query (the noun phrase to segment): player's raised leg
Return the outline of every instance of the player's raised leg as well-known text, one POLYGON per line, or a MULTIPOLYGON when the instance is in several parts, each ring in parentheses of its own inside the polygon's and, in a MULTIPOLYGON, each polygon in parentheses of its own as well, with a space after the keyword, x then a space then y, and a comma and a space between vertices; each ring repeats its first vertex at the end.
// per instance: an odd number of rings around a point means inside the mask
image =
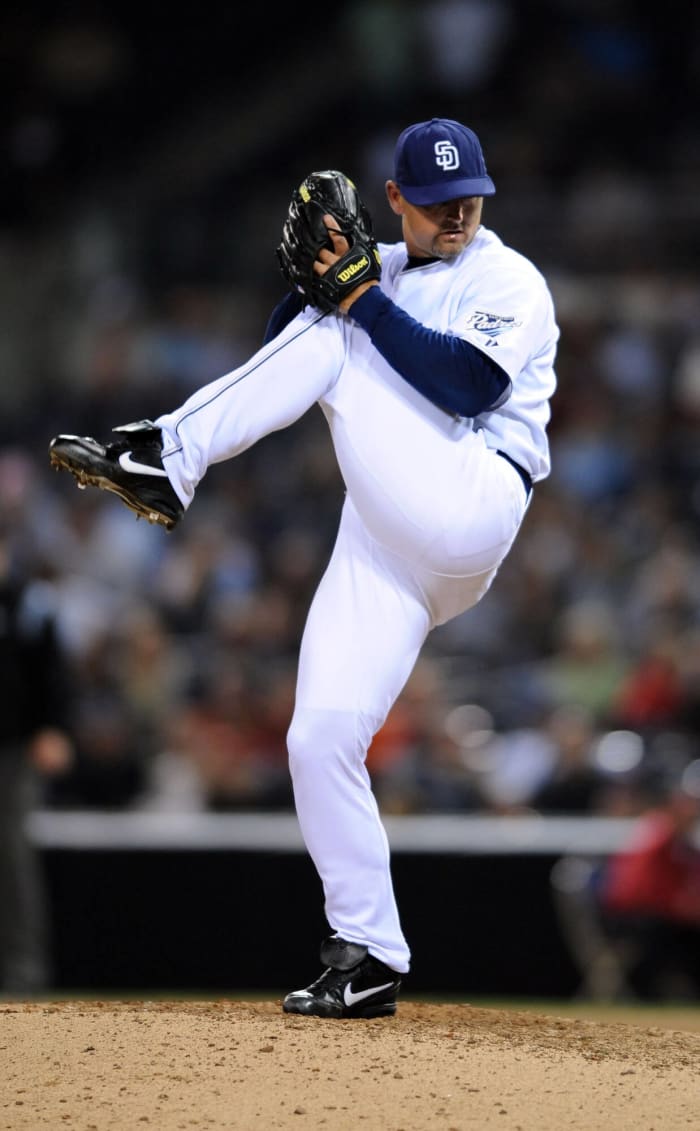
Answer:
POLYGON ((63 433, 53 438, 48 449, 52 466, 72 473, 80 487, 94 486, 113 493, 141 517, 172 530, 191 502, 196 488, 210 465, 237 455, 268 433, 289 426, 318 400, 338 376, 344 355, 342 320, 330 315, 322 320, 316 311, 305 312, 242 366, 196 391, 181 407, 152 421, 144 420, 116 427, 109 441, 63 433))

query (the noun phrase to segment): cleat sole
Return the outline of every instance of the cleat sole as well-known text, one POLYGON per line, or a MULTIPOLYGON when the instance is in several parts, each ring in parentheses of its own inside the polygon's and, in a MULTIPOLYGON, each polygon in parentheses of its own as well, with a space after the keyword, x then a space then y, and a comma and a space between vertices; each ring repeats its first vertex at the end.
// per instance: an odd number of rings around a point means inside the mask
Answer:
POLYGON ((169 532, 173 530, 176 524, 174 520, 161 513, 146 507, 134 496, 116 485, 108 479, 95 475, 88 475, 84 470, 73 467, 68 459, 58 455, 55 451, 50 451, 50 463, 57 470, 65 470, 71 473, 76 481, 78 488, 84 490, 88 485, 117 495, 128 507, 136 513, 137 518, 145 518, 150 524, 162 526, 169 532))

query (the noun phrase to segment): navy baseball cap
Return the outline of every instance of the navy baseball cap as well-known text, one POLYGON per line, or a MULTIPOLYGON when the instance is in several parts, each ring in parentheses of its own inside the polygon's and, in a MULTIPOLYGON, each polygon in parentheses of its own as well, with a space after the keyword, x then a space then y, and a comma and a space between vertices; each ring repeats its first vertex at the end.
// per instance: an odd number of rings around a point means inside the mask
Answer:
POLYGON ((496 190, 487 170, 479 139, 473 131, 456 121, 442 118, 433 119, 410 126, 401 133, 395 147, 395 169, 394 178, 406 200, 415 205, 429 205, 460 197, 493 195, 496 190))

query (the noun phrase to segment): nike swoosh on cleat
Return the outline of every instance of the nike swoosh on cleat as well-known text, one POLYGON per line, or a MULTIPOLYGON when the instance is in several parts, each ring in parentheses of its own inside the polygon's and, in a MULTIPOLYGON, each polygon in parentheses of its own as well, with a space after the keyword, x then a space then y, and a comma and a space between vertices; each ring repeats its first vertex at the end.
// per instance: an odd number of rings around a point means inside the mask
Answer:
POLYGON ((158 469, 138 462, 131 458, 131 451, 120 453, 118 460, 119 464, 123 470, 133 473, 142 474, 158 477, 167 477, 165 470, 158 469))
POLYGON ((353 992, 350 984, 345 984, 343 996, 345 1005, 349 1007, 367 998, 393 986, 393 981, 383 985, 377 986, 361 991, 353 992))

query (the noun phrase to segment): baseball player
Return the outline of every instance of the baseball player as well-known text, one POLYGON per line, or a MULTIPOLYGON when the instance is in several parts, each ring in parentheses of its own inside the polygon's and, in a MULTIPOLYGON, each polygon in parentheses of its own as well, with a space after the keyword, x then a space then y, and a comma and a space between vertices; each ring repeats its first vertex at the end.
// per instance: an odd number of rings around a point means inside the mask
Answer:
POLYGON ((367 749, 401 691, 432 628, 474 606, 486 593, 519 531, 535 483, 549 475, 548 426, 558 332, 550 291, 537 268, 482 224, 483 200, 495 192, 476 133, 455 120, 435 118, 406 127, 397 140, 393 176, 385 185, 389 206, 402 223, 402 242, 376 245, 370 219, 353 183, 335 169, 312 174, 294 192, 277 254, 291 291, 272 315, 263 347, 243 365, 202 388, 171 413, 115 429, 110 443, 63 434, 50 443, 50 461, 85 483, 114 492, 139 515, 172 530, 192 503, 198 485, 211 465, 238 456, 268 433, 291 425, 314 404, 320 406, 327 422, 346 490, 335 546, 310 607, 300 649, 295 706, 288 733, 289 763, 300 830, 323 885, 325 914, 332 933, 321 945, 322 974, 313 984, 285 996, 284 1011, 331 1018, 391 1016, 411 958, 393 891, 388 843, 365 764, 367 749))

